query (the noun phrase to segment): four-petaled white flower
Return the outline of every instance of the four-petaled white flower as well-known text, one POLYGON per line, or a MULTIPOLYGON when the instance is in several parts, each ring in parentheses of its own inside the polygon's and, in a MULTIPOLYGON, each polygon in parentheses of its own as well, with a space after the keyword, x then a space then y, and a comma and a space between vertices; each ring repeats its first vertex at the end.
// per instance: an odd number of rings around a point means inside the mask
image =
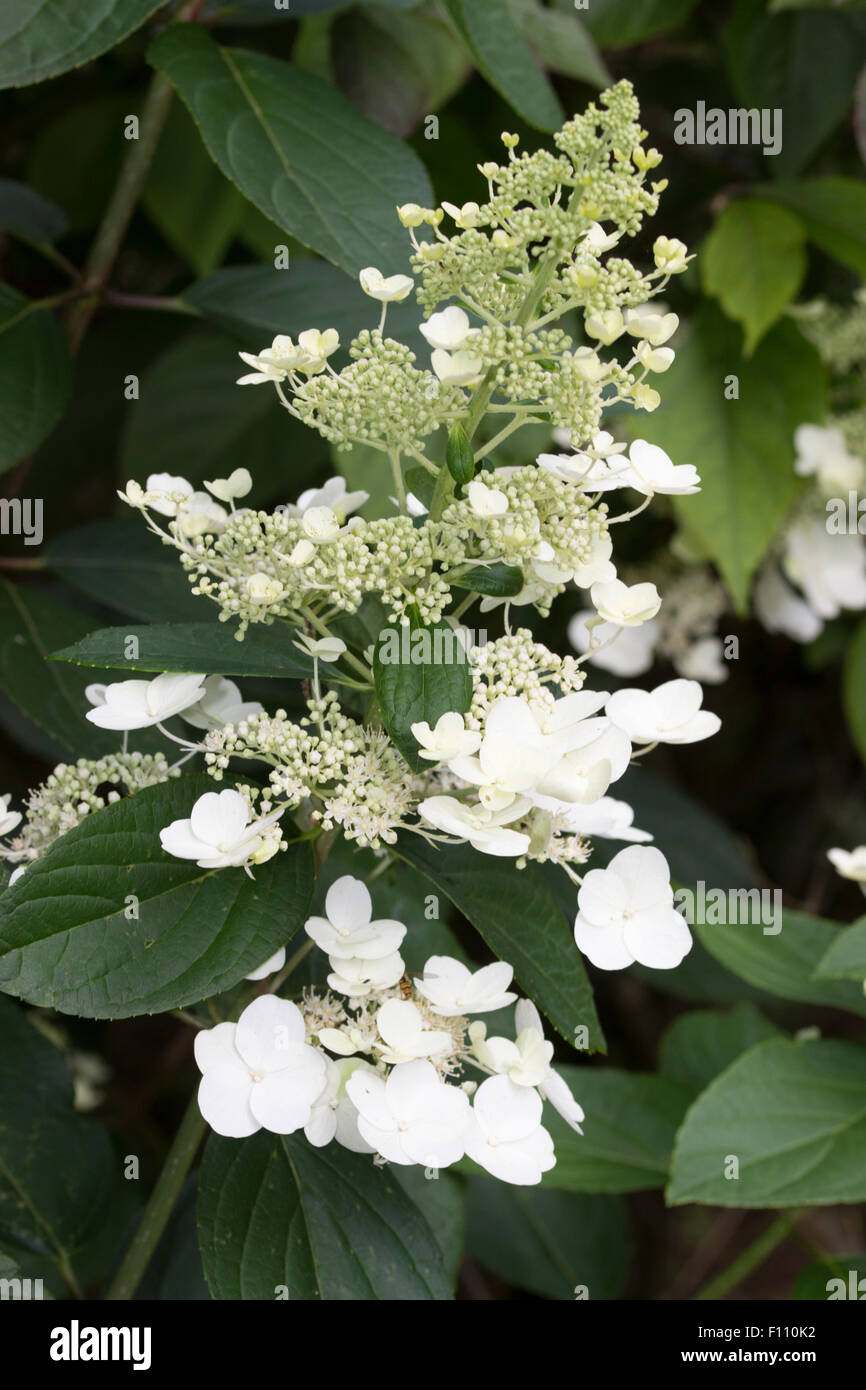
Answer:
POLYGON ((461 1158, 466 1150, 465 1140, 471 1126, 472 1114, 467 1096, 461 1089, 442 1082, 430 1061, 417 1060, 394 1066, 386 1081, 361 1069, 354 1071, 346 1084, 346 1091, 359 1113, 358 1128, 361 1135, 383 1158, 401 1165, 419 1164, 434 1169, 446 1168, 461 1158))
POLYGON ((629 449, 629 459, 630 465, 628 485, 647 496, 657 493, 671 495, 690 495, 700 491, 700 478, 694 466, 690 464, 675 465, 663 449, 644 440, 634 440, 629 449))
POLYGON ((575 943, 594 965, 604 970, 620 970, 636 962, 651 968, 668 969, 677 966, 691 948, 692 940, 688 926, 674 906, 668 864, 661 852, 653 846, 631 845, 614 856, 607 869, 589 870, 578 892, 578 911, 574 928, 575 943))
POLYGON ((195 491, 178 505, 175 515, 175 524, 182 534, 190 539, 209 534, 217 534, 223 530, 228 519, 228 512, 206 492, 195 491))
POLYGON ((465 350, 459 350, 453 353, 437 348, 431 354, 431 366, 437 378, 443 385, 463 386, 475 385, 481 378, 483 371, 483 359, 465 350))
POLYGON ((241 351, 238 355, 248 365, 253 367, 254 371, 237 379, 237 384, 258 384, 284 381, 290 373, 299 370, 307 355, 301 348, 296 346, 289 335, 277 335, 272 341, 270 348, 262 349, 257 355, 241 351))
POLYGON ((372 900, 366 885, 359 879, 347 875, 335 880, 328 890, 325 901, 325 917, 312 916, 305 924, 306 932, 332 961, 358 959, 367 961, 378 960, 396 953, 406 933, 405 925, 393 919, 372 920, 372 900))
POLYGON ((496 487, 491 487, 478 479, 474 479, 468 483, 466 491, 471 509, 475 516, 483 520, 491 519, 502 515, 507 512, 509 505, 506 494, 496 487))
POLYGON ((452 710, 441 715, 432 730, 427 720, 411 724, 411 732, 420 746, 420 757, 430 761, 447 761, 460 756, 471 755, 477 751, 481 742, 481 733, 466 729, 464 716, 452 710))
POLYGON ((626 310, 626 330, 633 336, 647 341, 654 347, 658 347, 665 343, 677 330, 679 322, 677 314, 664 312, 661 308, 648 303, 626 310))
POLYGON ((370 1154, 376 1151, 361 1137, 358 1128, 358 1112, 346 1093, 346 1084, 350 1076, 359 1069, 375 1074, 375 1070, 361 1058, 342 1058, 335 1062, 325 1058, 327 1070, 324 1090, 313 1104, 310 1117, 304 1128, 305 1138, 315 1147, 322 1147, 334 1140, 342 1146, 354 1152, 370 1154))
POLYGON ((585 321, 585 330, 589 336, 597 339, 607 346, 611 344, 625 331, 625 321, 622 313, 619 309, 603 310, 587 314, 585 321))
POLYGON ((480 207, 475 201, 466 202, 459 208, 450 202, 442 201, 442 209, 451 216, 457 226, 463 230, 475 228, 480 218, 480 207))
POLYGON ((630 586, 617 579, 592 585, 590 592, 591 598, 598 614, 603 620, 624 627, 637 626, 654 617, 660 609, 661 599, 655 585, 648 582, 638 583, 630 586))
POLYGON ((183 719, 197 728, 208 730, 220 728, 228 724, 236 725, 246 718, 264 712, 264 708, 259 701, 244 702, 237 684, 230 680, 219 676, 208 676, 204 682, 204 693, 196 703, 182 711, 183 719))
POLYGON ((278 1134, 291 1134, 309 1122, 312 1106, 326 1084, 326 1060, 323 1054, 305 1042, 304 1017, 295 1004, 272 995, 262 995, 245 1008, 236 1024, 227 1021, 197 1033, 194 1046, 196 1062, 203 1074, 197 1097, 201 1114, 214 1131, 227 1137, 244 1138, 263 1128, 278 1134))
POLYGON ((188 819, 178 819, 160 831, 160 841, 164 851, 178 858, 195 860, 201 868, 235 867, 264 863, 279 850, 280 834, 277 824, 282 810, 251 821, 249 803, 241 793, 231 788, 217 792, 208 792, 199 797, 193 806, 188 819))
POLYGON ((430 825, 469 843, 482 852, 501 857, 518 857, 528 850, 530 843, 529 835, 509 829, 507 823, 529 809, 529 800, 508 798, 508 805, 505 809, 489 810, 482 805, 470 806, 450 796, 437 795, 426 799, 417 806, 419 816, 430 825))
POLYGON ((456 1017, 470 1013, 490 1012, 506 1006, 515 1000, 516 996, 508 990, 513 978, 513 968, 505 962, 498 961, 473 971, 457 959, 445 956, 432 956, 426 961, 422 975, 414 977, 416 989, 428 1002, 434 1014, 444 1017, 456 1017))
MULTIPOLYGON (((166 473, 150 474, 146 479, 145 490, 147 497, 146 505, 158 513, 167 517, 175 517, 179 505, 194 494, 194 489, 191 483, 183 477, 166 473)), ((127 494, 130 495, 131 484, 127 485, 127 494)))
POLYGON ((331 989, 352 999, 362 998, 375 991, 381 991, 395 986, 404 973, 405 965, 398 951, 377 959, 329 956, 332 971, 327 977, 327 983, 331 989))
POLYGON ((381 1059, 389 1063, 400 1064, 420 1058, 431 1058, 439 1055, 449 1048, 453 1040, 448 1032, 429 1028, 415 1003, 401 999, 390 999, 381 1005, 376 1015, 376 1025, 381 1042, 374 1044, 381 1059))
POLYGON ((492 1175, 515 1185, 533 1185, 539 1183, 543 1173, 554 1167, 556 1161, 551 1136, 541 1123, 543 1108, 541 1098, 534 1089, 515 1085, 507 1076, 493 1076, 484 1081, 475 1094, 472 1110, 473 1126, 466 1139, 465 1148, 466 1154, 492 1175))
POLYGON ((714 735, 722 725, 719 716, 701 709, 703 694, 700 684, 696 681, 679 678, 663 683, 651 691, 628 689, 615 692, 606 703, 606 714, 633 742, 680 744, 695 742, 714 735))
POLYGON ((348 492, 346 480, 340 475, 329 478, 320 488, 310 488, 301 493, 296 504, 289 506, 285 509, 288 515, 302 515, 310 509, 326 506, 339 518, 345 518, 369 501, 369 493, 362 490, 348 492))
POLYGON ((104 702, 86 712, 86 718, 98 727, 121 731, 130 731, 153 726, 162 722, 198 703, 205 694, 205 676, 201 674, 175 674, 167 673, 150 680, 133 679, 105 685, 104 702))
POLYGON ((22 817, 20 813, 9 810, 11 799, 11 793, 0 796, 0 837, 3 837, 11 833, 21 821, 22 817))
POLYGON ((376 267, 367 267, 360 272, 359 279, 361 287, 366 294, 382 303, 397 302, 404 300, 414 288, 414 279, 399 273, 386 278, 376 267))
POLYGON ((252 489, 252 476, 246 468, 241 467, 232 471, 228 478, 216 479, 212 481, 205 480, 205 486, 220 502, 229 503, 238 498, 245 497, 252 489))
POLYGON ((323 660, 327 662, 334 662, 347 650, 346 645, 340 638, 330 637, 316 639, 306 634, 301 634, 293 645, 316 660, 323 660))
MULTIPOLYGON (((540 1096, 550 1102, 568 1125, 578 1133, 582 1133, 580 1123, 585 1118, 583 1109, 575 1099, 566 1081, 551 1067, 537 1087, 540 1096)), ((534 1004, 528 999, 519 999, 515 1006, 515 1026, 519 1040, 533 1034, 544 1039, 544 1030, 541 1018, 534 1004)))
POLYGON ((462 348, 470 336, 476 336, 480 330, 471 328, 469 317, 463 309, 457 306, 449 306, 448 308, 432 315, 428 320, 420 325, 420 331, 432 348, 453 352, 462 348))
POLYGON ((301 525, 307 539, 315 544, 322 544, 330 542, 338 537, 342 529, 341 522, 330 506, 317 506, 306 509, 301 517, 301 525))

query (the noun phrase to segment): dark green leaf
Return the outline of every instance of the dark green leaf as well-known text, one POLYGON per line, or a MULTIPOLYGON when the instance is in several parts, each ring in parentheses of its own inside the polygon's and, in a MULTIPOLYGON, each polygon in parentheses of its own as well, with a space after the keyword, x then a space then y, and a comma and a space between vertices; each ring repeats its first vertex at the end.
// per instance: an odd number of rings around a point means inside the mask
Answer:
MULTIPOLYGON (((235 639, 235 628, 228 624, 188 623, 114 627, 92 632, 76 644, 51 653, 52 659, 87 666, 97 666, 149 672, 202 672, 233 677, 252 676, 298 679, 312 675, 313 661, 293 645, 291 631, 285 626, 255 625, 249 629, 242 642, 235 639), (135 656, 127 657, 128 650, 138 650, 135 656), (132 648, 129 639, 133 639, 138 647, 132 648)), ((328 663, 320 663, 319 670, 331 679, 336 672, 328 663)))
POLYGON ((693 1094, 689 1088, 665 1077, 594 1066, 580 1067, 557 1067, 586 1113, 579 1136, 547 1105, 543 1122, 553 1136, 557 1163, 542 1179, 542 1186, 586 1193, 620 1193, 661 1187, 665 1182, 676 1132, 693 1094))
POLYGON ((95 1121, 74 1112, 72 1076, 62 1053, 35 1028, 23 1011, 10 1000, 0 997, 0 1243, 46 1259, 68 1282, 75 1281, 80 1289, 107 1270, 135 1204, 134 1183, 124 1181, 121 1155, 114 1153, 106 1131, 95 1121))
POLYGON ((94 813, 55 842, 0 899, 0 988, 33 1003, 92 1018, 121 1018, 179 1008, 230 988, 287 942, 305 919, 313 888, 312 853, 308 843, 296 843, 256 870, 254 880, 241 869, 202 870, 194 862, 175 859, 162 851, 158 832, 174 820, 187 818, 197 797, 216 788, 212 778, 199 774, 150 787, 94 813))
POLYGON ((16 0, 16 4, 7 9, 0 32, 0 88, 20 87, 38 83, 79 66, 114 47, 145 22, 160 6, 160 0, 101 0, 97 3, 80 3, 58 9, 44 0, 16 0))
POLYGON ((65 410, 71 387, 71 370, 69 356, 61 330, 51 314, 7 285, 0 285, 0 473, 4 472, 34 450, 46 439, 65 410))
POLYGON ((451 1290, 455 1289, 464 1252, 465 1229, 465 1214, 464 1187, 460 1179, 446 1171, 433 1170, 429 1178, 425 1169, 417 1165, 393 1165, 390 1170, 415 1206, 426 1220, 441 1251, 451 1290))
POLYGON ((799 1275, 791 1296, 796 1300, 829 1301, 855 1299, 861 1302, 866 1294, 866 1253, 826 1257, 822 1260, 808 1265, 799 1275))
POLYGON ((404 627, 387 627, 379 635, 373 662, 375 689, 384 725, 390 737, 410 766, 417 771, 429 765, 420 755, 419 745, 411 731, 411 724, 425 721, 433 728, 441 715, 452 710, 462 714, 468 710, 472 696, 472 677, 466 654, 449 625, 445 622, 434 625, 413 623, 404 627))
POLYGON ((771 197, 799 215, 805 223, 808 238, 828 254, 856 271, 861 277, 866 275, 866 187, 862 180, 833 176, 800 181, 781 182, 759 188, 762 196, 771 197))
POLYGON ((507 0, 444 0, 445 6, 467 46, 478 69, 509 105, 530 124, 544 131, 554 131, 564 121, 564 112, 555 92, 536 64, 518 27, 507 0))
MULTIPOLYGON (((173 621, 218 620, 216 605, 192 594, 188 579, 173 547, 165 546, 151 533, 140 519, 122 522, 102 521, 75 528, 59 535, 45 549, 46 564, 69 584, 98 602, 135 618, 173 621)), ((69 632, 59 635, 52 645, 57 648, 69 632)))
POLYGON ((521 32, 543 65, 558 73, 601 87, 609 85, 611 78, 593 42, 578 13, 579 6, 572 6, 570 13, 561 13, 557 10, 546 8, 537 0, 510 0, 521 32))
POLYGON ((213 1298, 271 1301, 286 1294, 292 1300, 449 1300, 451 1296, 441 1252, 429 1224, 389 1170, 374 1167, 371 1157, 351 1153, 333 1144, 321 1149, 312 1148, 303 1137, 281 1137, 263 1131, 240 1143, 212 1135, 207 1144, 199 1178, 198 1227, 204 1267, 213 1298))
POLYGON ((866 1135, 866 1050, 851 1043, 827 1040, 804 1042, 776 1040, 762 1043, 743 1054, 709 1086, 690 1108, 677 1138, 667 1198, 672 1205, 694 1202, 730 1207, 781 1207, 859 1202, 866 1199, 866 1171, 862 1160, 866 1135), (738 1160, 738 1177, 724 1176, 732 1158, 738 1160))
POLYGON ((845 655, 843 678, 843 700, 848 729, 863 762, 866 763, 866 622, 862 620, 848 646, 845 655))
POLYGON ((86 712, 90 707, 84 692, 86 685, 100 680, 106 672, 82 672, 52 664, 49 659, 51 651, 60 643, 85 633, 92 624, 92 619, 35 589, 0 581, 0 687, 26 717, 47 733, 67 752, 79 756, 99 756, 118 748, 118 735, 99 729, 85 718, 86 712))
POLYGON ((605 1050, 604 1038, 594 1005, 592 991, 568 923, 543 875, 532 865, 520 871, 508 861, 489 858, 467 845, 435 847, 418 837, 403 836, 398 853, 442 891, 476 929, 494 954, 514 967, 515 979, 563 1036, 574 1046, 578 1028, 587 1029, 589 1051, 605 1050))
POLYGON ((685 19, 698 0, 589 0, 575 7, 574 0, 556 0, 557 8, 564 10, 577 9, 596 43, 603 49, 618 49, 627 47, 676 27, 685 19))
POLYGON ((0 228, 26 241, 38 244, 52 243, 63 235, 67 225, 65 215, 59 207, 41 196, 25 184, 9 179, 0 179, 0 228))
POLYGON ((621 1198, 524 1188, 480 1177, 470 1179, 467 1188, 467 1253, 506 1282, 546 1298, 572 1301, 578 1295, 594 1300, 616 1298, 621 1294, 627 1277, 630 1246, 626 1208, 621 1198))
POLYGON ((862 985, 866 980, 866 916, 853 925, 838 932, 816 966, 815 974, 818 979, 841 979, 854 980, 862 985))
POLYGON ((394 208, 407 200, 429 205, 432 195, 422 164, 406 146, 365 119, 338 93, 320 78, 264 54, 219 48, 200 25, 177 25, 156 39, 149 52, 152 63, 167 75, 190 110, 212 157, 222 170, 265 215, 303 243, 351 273, 378 263, 389 274, 408 262, 409 245, 394 208))

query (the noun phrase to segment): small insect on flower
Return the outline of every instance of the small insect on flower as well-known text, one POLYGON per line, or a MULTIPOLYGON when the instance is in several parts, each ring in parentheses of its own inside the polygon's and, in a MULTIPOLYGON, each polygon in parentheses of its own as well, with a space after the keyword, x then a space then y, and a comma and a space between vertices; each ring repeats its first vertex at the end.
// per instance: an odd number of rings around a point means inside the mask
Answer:
POLYGON ((412 993, 412 985, 407 972, 404 972, 398 984, 401 994, 404 1000, 410 1000, 412 993))

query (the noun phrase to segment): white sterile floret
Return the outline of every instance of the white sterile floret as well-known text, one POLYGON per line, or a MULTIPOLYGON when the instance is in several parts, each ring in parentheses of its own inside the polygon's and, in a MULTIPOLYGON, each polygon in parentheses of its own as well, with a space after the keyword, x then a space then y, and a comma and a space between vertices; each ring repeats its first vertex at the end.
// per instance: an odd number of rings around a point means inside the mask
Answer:
POLYGON ((477 202, 471 201, 465 203, 460 207, 443 200, 442 205, 443 210, 453 219, 458 228, 464 230, 473 228, 477 225, 480 215, 480 208, 477 202))
POLYGON ((586 624, 596 616, 591 610, 580 610, 568 623, 568 637, 571 644, 581 654, 590 652, 590 661, 601 669, 623 678, 630 678, 643 674, 651 668, 659 635, 659 625, 653 618, 637 627, 624 627, 611 623, 598 623, 590 630, 586 624))
POLYGON ((328 890, 325 901, 325 917, 312 916, 305 924, 305 930, 315 943, 334 961, 346 959, 379 960, 392 955, 397 951, 406 933, 405 925, 393 919, 372 920, 372 901, 369 891, 362 880, 346 875, 336 880, 328 890))
POLYGON ((628 485, 647 496, 657 493, 672 495, 691 495, 700 491, 700 478, 692 464, 675 465, 663 449, 644 440, 634 440, 629 449, 630 475, 628 485))
POLYGON ((197 1033, 194 1046, 197 1065, 203 1074, 197 1097, 201 1114, 214 1131, 227 1137, 244 1138, 263 1128, 277 1134, 290 1134, 303 1127, 309 1120, 312 1106, 326 1084, 326 1060, 322 1053, 306 1043, 304 1018, 295 1004, 272 995, 263 995, 246 1007, 236 1024, 227 1021, 197 1033))
POLYGON ((658 307, 648 303, 627 310, 625 324, 627 332, 635 337, 646 340, 654 347, 658 347, 665 343, 677 331, 679 320, 677 314, 664 312, 658 307))
POLYGON ((481 805, 471 806, 449 796, 437 795, 421 801, 417 807, 420 818, 434 827, 468 842, 481 852, 501 857, 519 857, 529 849, 530 836, 508 828, 508 821, 518 818, 531 804, 525 799, 516 801, 509 795, 507 808, 492 810, 481 805))
MULTIPOLYGON (((583 1109, 575 1099, 567 1083, 551 1066, 537 1088, 541 1096, 552 1104, 559 1114, 575 1132, 582 1133, 580 1126, 585 1117, 583 1109)), ((518 1034, 518 1040, 534 1033, 544 1039, 544 1030, 540 1015, 534 1004, 529 999, 520 999, 515 1006, 515 1027, 518 1034)))
POLYGON ((385 1063, 400 1064, 420 1058, 436 1058, 452 1046, 451 1033, 430 1028, 417 1006, 410 1001, 399 999, 389 999, 379 1007, 376 1017, 376 1025, 380 1039, 374 1045, 379 1056, 385 1063))
POLYGON ((621 238, 623 232, 616 232, 610 233, 606 232, 599 222, 592 222, 581 239, 581 247, 590 249, 597 254, 601 254, 613 248, 621 238))
POLYGON ((703 693, 699 682, 680 678, 663 683, 651 691, 628 689, 615 692, 607 702, 606 713, 613 723, 627 734, 633 742, 680 744, 691 743, 715 735, 722 723, 717 715, 701 709, 703 693))
MULTIPOLYGON (((248 597, 254 602, 261 605, 277 602, 283 595, 283 585, 274 577, 263 572, 257 572, 249 577, 246 586, 248 597)), ((311 542, 298 542, 299 546, 304 544, 308 545, 311 553, 315 553, 315 548, 311 542)))
POLYGON ((840 876, 858 883, 862 891, 866 894, 866 846, 859 846, 850 852, 838 847, 827 850, 827 856, 840 876))
POLYGON ((631 486, 631 472, 626 461, 615 455, 610 462, 603 458, 594 458, 588 453, 577 453, 569 454, 540 454, 536 461, 539 467, 566 482, 573 483, 584 492, 596 492, 631 486))
POLYGON ((667 969, 677 966, 691 948, 692 940, 688 926, 674 906, 668 863, 656 847, 633 845, 620 851, 611 861, 607 869, 589 870, 578 893, 578 910, 574 930, 576 945, 600 969, 619 970, 637 962, 650 968, 667 969))
POLYGON ((422 974, 414 977, 416 989, 428 1002, 434 1014, 444 1017, 455 1017, 473 1013, 491 1012, 509 1004, 517 998, 508 988, 513 978, 513 968, 505 962, 496 962, 473 971, 457 959, 444 956, 432 956, 426 961, 422 974))
POLYGON ((682 273, 687 267, 688 261, 693 258, 688 256, 686 245, 679 239, 660 236, 655 239, 653 247, 654 259, 656 266, 667 274, 675 274, 682 273))
POLYGON ((752 601, 755 614, 765 630, 771 633, 780 632, 797 642, 810 643, 820 634, 824 625, 823 620, 787 582, 776 564, 770 561, 760 571, 753 590, 752 601))
POLYGON ((167 673, 150 680, 136 679, 107 684, 104 690, 104 702, 86 712, 86 718, 98 727, 121 731, 129 731, 153 726, 162 722, 198 703, 205 694, 205 676, 201 674, 175 674, 167 673))
POLYGON ((236 725, 245 719, 264 712, 264 706, 258 701, 245 702, 237 685, 229 679, 218 676, 208 676, 204 682, 204 694, 196 703, 182 711, 183 719, 197 728, 205 730, 217 729, 229 724, 236 725))
POLYGON ((419 1164, 432 1169, 446 1168, 464 1156, 466 1136, 473 1121, 469 1101, 464 1091, 441 1081, 433 1065, 424 1059, 395 1065, 386 1080, 361 1069, 355 1070, 346 1085, 346 1092, 358 1111, 358 1128, 361 1135, 383 1158, 401 1165, 419 1164))
POLYGON ((228 503, 245 496, 252 490, 252 476, 246 468, 241 467, 234 470, 228 478, 216 479, 212 481, 205 480, 204 486, 221 502, 228 503))
POLYGON ((721 637, 714 635, 707 635, 691 644, 687 649, 676 656, 673 661, 675 668, 682 677, 708 684, 720 684, 728 679, 729 673, 724 654, 724 643, 721 637))
POLYGON ((630 586, 617 579, 592 585, 590 592, 591 599, 599 616, 605 621, 624 627, 639 625, 654 617, 661 607, 661 598, 654 584, 648 582, 638 583, 630 586))
POLYGON ((470 336, 477 336, 479 330, 472 328, 469 318, 465 311, 456 305, 448 308, 432 315, 426 322, 420 325, 420 332, 432 348, 453 352, 462 348, 470 336))
POLYGON ((471 509, 478 518, 486 520, 503 515, 508 511, 508 500, 505 494, 499 488, 491 487, 476 478, 468 483, 466 490, 471 509))
POLYGON ((827 531, 825 520, 807 517, 794 523, 786 532, 783 567, 788 578, 800 586, 810 607, 824 620, 837 617, 843 608, 858 610, 866 607, 866 550, 858 533, 833 534, 827 531))
POLYGON ((541 1181, 542 1174, 555 1166, 553 1140, 541 1123, 543 1108, 541 1098, 535 1090, 517 1086, 506 1076, 494 1076, 483 1082, 476 1093, 472 1110, 473 1126, 467 1137, 465 1146, 466 1154, 493 1176, 516 1185, 534 1185, 541 1181))
POLYGON ((802 424, 795 430, 795 446, 797 453, 794 470, 801 476, 815 476, 820 487, 829 494, 842 493, 860 488, 866 476, 866 464, 863 459, 851 454, 848 449, 843 432, 836 427, 824 427, 811 424, 802 424))
POLYGON ((675 352, 667 347, 653 348, 647 340, 642 340, 636 350, 636 355, 640 363, 647 371, 660 374, 668 370, 675 360, 675 352))
POLYGON ((591 805, 574 804, 568 807, 564 814, 569 830, 583 836, 635 842, 645 842, 653 839, 652 834, 633 826, 634 810, 628 803, 604 795, 591 805))
POLYGON ((302 349, 295 346, 291 337, 287 335, 277 335, 269 348, 262 349, 257 355, 241 351, 238 355, 248 365, 254 368, 253 372, 247 374, 237 379, 237 384, 259 384, 284 381, 291 371, 297 371, 307 356, 302 349))
POLYGON ((264 863, 278 851, 281 841, 277 823, 281 810, 251 822, 249 802, 241 793, 231 788, 218 792, 204 793, 194 804, 188 819, 178 819, 160 831, 160 842, 165 852, 179 858, 195 860, 201 868, 235 867, 264 863))
POLYGON ((11 793, 0 796, 0 837, 8 835, 11 831, 15 829, 22 819, 21 814, 17 812, 8 810, 11 800, 11 793))
POLYGON ((228 512, 206 492, 196 491, 179 504, 175 516, 175 523, 183 536, 191 539, 208 534, 217 534, 223 530, 228 519, 228 512))
POLYGON ((373 992, 393 988, 404 974, 405 967, 401 956, 397 952, 377 959, 330 956, 329 961, 333 971, 327 976, 327 983, 331 989, 352 999, 361 999, 373 992))
POLYGON ((358 1112, 346 1093, 346 1084, 349 1078, 356 1070, 361 1069, 375 1074, 373 1068, 361 1058, 342 1058, 336 1062, 326 1058, 327 1073, 324 1090, 313 1104, 310 1117, 304 1128, 304 1134, 309 1143, 315 1147, 322 1147, 334 1140, 343 1147, 353 1152, 369 1154, 375 1151, 361 1136, 358 1130, 358 1112))
POLYGON ((447 761, 460 756, 471 755, 477 751, 481 742, 481 733, 466 729, 464 715, 451 710, 441 715, 432 730, 427 720, 411 724, 411 732, 420 746, 420 757, 433 762, 447 761))
POLYGON ((303 514, 301 521, 302 528, 307 539, 316 544, 323 544, 335 540, 341 532, 342 524, 334 511, 328 506, 309 507, 303 514))
POLYGON ((146 479, 145 489, 147 496, 147 506, 161 515, 168 517, 174 517, 180 504, 195 493, 191 483, 182 477, 165 473, 150 474, 146 479))
POLYGON ((286 960, 286 947, 282 947, 258 967, 243 978, 247 980, 256 981, 262 980, 282 969, 286 960))
POLYGON ((299 369, 307 375, 315 375, 324 369, 328 358, 339 348, 339 336, 336 330, 330 329, 323 331, 316 329, 308 329, 299 334, 298 347, 304 355, 304 360, 299 363, 299 369))
POLYGON ((481 378, 483 371, 483 359, 463 349, 452 353, 438 348, 431 353, 431 366, 438 380, 444 385, 463 386, 475 385, 481 378))
POLYGON ((367 267, 360 272, 359 279, 362 290, 370 297, 382 303, 397 302, 404 300, 414 288, 414 279, 399 273, 386 278, 376 267, 367 267))
POLYGON ((315 639, 306 634, 302 634, 292 643, 295 647, 316 660, 323 660, 330 663, 336 661, 347 649, 345 642, 338 638, 330 637, 315 639))
POLYGON ((585 319, 585 330, 589 336, 597 339, 605 345, 611 345, 625 330, 625 321, 623 315, 619 309, 593 312, 587 315, 585 319))
POLYGON ((341 476, 333 476, 320 487, 307 489, 299 496, 297 503, 286 508, 287 514, 293 516, 302 515, 310 509, 326 506, 339 517, 345 518, 369 501, 369 493, 362 490, 348 492, 346 480, 341 476))

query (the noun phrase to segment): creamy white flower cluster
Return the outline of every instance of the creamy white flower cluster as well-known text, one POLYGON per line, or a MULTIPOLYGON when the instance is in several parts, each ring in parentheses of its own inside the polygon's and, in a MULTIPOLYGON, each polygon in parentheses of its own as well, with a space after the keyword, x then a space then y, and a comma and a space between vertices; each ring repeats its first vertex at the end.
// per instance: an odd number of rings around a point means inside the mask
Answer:
POLYGON ((529 1000, 518 1001, 515 1012, 516 1039, 488 1035, 484 1024, 467 1016, 493 1012, 514 1003, 511 966, 501 961, 473 971, 455 958, 434 955, 411 982, 398 951, 407 930, 403 922, 373 918, 371 896, 364 882, 347 875, 333 883, 325 899, 325 917, 310 917, 305 931, 329 957, 328 995, 307 991, 299 1004, 266 993, 247 1006, 236 1024, 227 1022, 197 1033, 195 1051, 200 1071, 199 1105, 204 1118, 219 1134, 243 1138, 263 1128, 282 1135, 303 1129, 308 1141, 318 1148, 334 1141, 353 1151, 376 1156, 374 1161, 423 1166, 431 1177, 467 1155, 492 1175, 512 1184, 535 1185, 555 1163, 552 1138, 542 1123, 544 1099, 550 1102, 577 1133, 584 1115, 564 1080, 552 1069, 553 1044, 545 1039, 541 1019, 529 1000), (487 1078, 480 1082, 462 1077, 468 1066, 487 1078))

